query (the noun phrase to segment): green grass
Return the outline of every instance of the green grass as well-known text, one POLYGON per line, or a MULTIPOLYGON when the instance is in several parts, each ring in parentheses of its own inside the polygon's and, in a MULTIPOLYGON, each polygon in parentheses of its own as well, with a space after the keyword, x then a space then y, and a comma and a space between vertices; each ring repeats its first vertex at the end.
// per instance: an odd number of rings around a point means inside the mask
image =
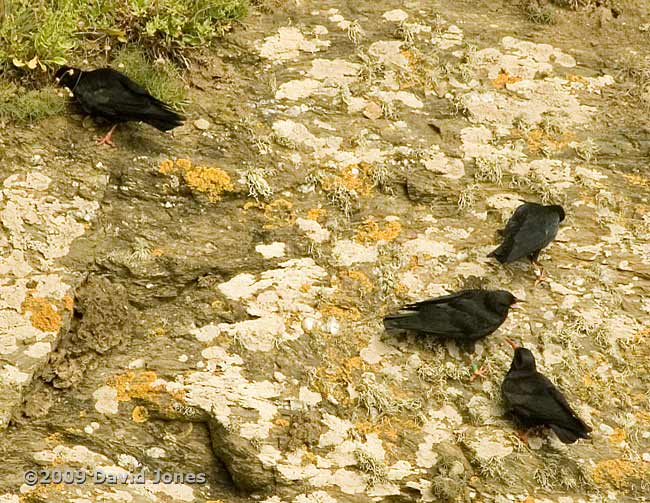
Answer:
POLYGON ((152 95, 178 109, 184 103, 186 96, 186 90, 181 80, 180 72, 176 65, 168 60, 151 61, 142 50, 127 48, 118 52, 115 58, 111 63, 112 67, 126 74, 145 88, 152 95))
POLYGON ((542 25, 547 24, 553 24, 555 20, 554 17, 554 11, 549 5, 539 1, 540 0, 525 0, 521 5, 528 19, 533 23, 542 25))
POLYGON ((44 118, 62 113, 65 107, 65 102, 63 98, 57 95, 57 90, 51 87, 27 91, 10 82, 0 80, 0 121, 25 122, 39 120, 44 118))
POLYGON ((8 2, 2 0, 5 12, 0 21, 0 70, 9 71, 19 75, 40 69, 44 71, 77 59, 90 59, 105 52, 107 47, 112 48, 125 44, 135 45, 157 56, 161 55, 174 59, 182 59, 186 49, 206 46, 230 28, 233 22, 245 16, 248 10, 248 0, 12 0, 8 2))
POLYGON ((186 95, 176 63, 188 64, 191 49, 206 47, 231 27, 233 22, 244 17, 248 13, 249 0, 0 0, 0 107, 0 119, 20 122, 36 120, 61 113, 66 103, 52 88, 37 89, 52 82, 52 71, 65 64, 87 68, 106 66, 106 62, 127 74, 155 96, 177 108, 183 103, 186 95))

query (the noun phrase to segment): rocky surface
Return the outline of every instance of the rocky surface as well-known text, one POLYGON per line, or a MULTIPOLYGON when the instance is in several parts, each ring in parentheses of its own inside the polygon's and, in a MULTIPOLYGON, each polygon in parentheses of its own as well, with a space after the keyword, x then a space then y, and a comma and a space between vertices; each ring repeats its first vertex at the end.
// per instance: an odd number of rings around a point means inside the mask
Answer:
POLYGON ((590 502, 643 500, 650 490, 650 410, 648 403, 650 236, 647 121, 629 112, 637 107, 592 47, 605 39, 637 43, 620 23, 594 31, 595 17, 563 10, 568 20, 535 34, 512 5, 500 11, 457 2, 434 11, 427 2, 361 2, 355 6, 333 1, 290 4, 273 15, 258 14, 190 75, 193 97, 188 124, 167 136, 141 125, 117 129, 118 151, 94 147, 92 134, 73 117, 61 117, 30 128, 11 130, 3 141, 0 204, 0 352, 0 418, 3 428, 0 502, 75 502, 262 501, 266 503, 401 501, 590 502), (400 304, 464 287, 505 287, 527 302, 469 356, 450 344, 384 334, 380 318, 400 304), (551 432, 522 443, 500 404, 499 386, 512 358, 505 334, 533 350, 541 370, 560 386, 594 432, 592 440, 564 447, 551 432), (504 267, 485 257, 498 241, 496 231, 522 199, 564 204, 568 215, 555 242, 541 256, 549 282, 535 288, 532 266, 523 262, 504 267), (24 471, 56 468, 126 476, 145 472, 147 483, 25 484, 24 471), (155 470, 178 474, 205 473, 205 483, 181 478, 155 485, 155 470), (471 377, 478 366, 489 370, 486 378, 471 377))

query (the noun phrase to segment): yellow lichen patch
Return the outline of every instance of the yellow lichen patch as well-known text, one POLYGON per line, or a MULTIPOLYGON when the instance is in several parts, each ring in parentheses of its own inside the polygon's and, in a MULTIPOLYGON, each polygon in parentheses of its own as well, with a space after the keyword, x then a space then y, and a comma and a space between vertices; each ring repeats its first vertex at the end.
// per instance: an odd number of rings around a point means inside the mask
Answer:
POLYGON ((496 78, 492 80, 493 87, 499 89, 504 88, 508 84, 510 84, 518 82, 522 80, 522 78, 518 76, 511 75, 504 71, 501 71, 496 78))
POLYGON ((634 185, 643 186, 650 186, 650 179, 648 179, 648 177, 636 174, 623 174, 624 178, 626 178, 628 182, 629 182, 634 185))
POLYGON ((175 172, 177 168, 176 169, 174 161, 167 159, 160 162, 159 167, 159 172, 165 174, 170 174, 175 172))
POLYGON ((291 423, 287 420, 283 418, 278 418, 273 421, 276 426, 284 427, 288 427, 290 424, 291 423))
POLYGON ((555 151, 559 151, 567 147, 570 142, 575 138, 575 134, 571 132, 564 133, 559 139, 554 139, 546 132, 540 129, 536 129, 529 132, 526 136, 526 140, 529 150, 533 153, 539 152, 543 149, 550 149, 555 151))
POLYGON ((318 460, 317 456, 312 452, 308 451, 305 451, 302 456, 301 461, 305 464, 316 464, 318 460))
POLYGON ((356 431, 361 435, 366 436, 369 434, 379 434, 383 433, 380 423, 373 423, 369 421, 357 421, 354 425, 356 431))
POLYGON ((347 319, 353 321, 358 321, 361 317, 361 313, 356 307, 344 308, 339 307, 332 304, 325 304, 318 309, 324 317, 329 316, 333 316, 337 318, 347 319))
POLYGON ((311 208, 307 213, 307 219, 316 221, 320 221, 325 218, 327 214, 327 210, 323 208, 311 208))
POLYGON ((47 436, 45 440, 48 445, 58 445, 62 443, 63 441, 63 435, 59 432, 55 433, 53 433, 47 436))
POLYGON ((188 169, 183 173, 183 177, 186 183, 192 188, 199 192, 206 194, 211 202, 215 202, 220 200, 222 195, 226 192, 233 191, 234 187, 228 174, 224 170, 214 167, 208 167, 199 166, 188 169))
POLYGON ((150 335, 153 336, 157 337, 161 337, 166 335, 166 331, 164 327, 160 326, 159 326, 150 331, 150 335))
POLYGON ((157 386, 153 384, 157 378, 156 372, 150 371, 146 371, 138 372, 130 371, 123 374, 115 375, 110 379, 109 384, 117 390, 117 400, 123 402, 129 401, 133 398, 151 398, 151 396, 164 391, 164 386, 157 386))
POLYGON ((66 294, 63 298, 63 304, 65 309, 69 311, 72 311, 74 306, 74 300, 72 296, 68 294, 66 294))
POLYGON ((285 199, 280 198, 264 205, 264 216, 272 223, 266 224, 262 227, 265 229, 273 229, 283 225, 292 225, 296 222, 296 217, 293 211, 293 203, 285 199))
POLYGON ((342 168, 338 174, 328 176, 322 180, 321 184, 324 190, 329 192, 336 189, 337 187, 345 189, 348 191, 354 191, 357 195, 366 196, 372 191, 373 185, 371 180, 368 174, 372 168, 369 164, 363 162, 356 165, 350 165, 342 168))
POLYGON ((143 406, 136 406, 132 411, 132 420, 137 423, 143 423, 147 421, 149 417, 149 413, 147 408, 143 406))
POLYGON ((22 313, 31 312, 30 320, 33 327, 45 332, 57 332, 61 325, 61 316, 57 311, 54 305, 44 298, 34 297, 29 296, 22 304, 22 313))
POLYGON ((184 171, 188 170, 192 167, 192 163, 191 160, 182 158, 176 160, 176 164, 180 169, 184 171))
POLYGON ((151 255, 158 257, 165 255, 163 250, 159 248, 156 248, 151 250, 151 255))
POLYGON ((355 237, 356 241, 363 244, 368 243, 382 241, 393 241, 400 234, 402 227, 399 221, 393 220, 387 222, 381 227, 376 221, 368 220, 360 226, 355 237))
POLYGON ((610 443, 611 442, 615 444, 619 444, 622 442, 626 439, 626 435, 625 431, 621 428, 615 428, 614 433, 609 436, 610 443))
POLYGON ((594 481, 599 485, 609 484, 620 490, 628 489, 636 481, 642 480, 650 476, 650 464, 642 461, 632 461, 620 459, 612 459, 599 462, 594 469, 593 474, 594 481))
POLYGON ((366 274, 360 271, 356 271, 352 270, 353 271, 347 271, 346 273, 351 279, 356 280, 359 284, 362 290, 369 291, 373 289, 372 283, 366 274))
POLYGON ((159 166, 159 171, 164 174, 180 174, 188 185, 193 189, 201 193, 206 194, 211 202, 215 202, 221 200, 221 196, 226 192, 233 191, 234 187, 227 172, 217 167, 197 166, 193 166, 192 161, 188 159, 176 159, 175 161, 167 160, 162 160, 159 166))
POLYGON ((587 79, 579 75, 574 74, 570 74, 566 76, 567 81, 570 82, 577 82, 581 83, 586 84, 588 83, 587 79))

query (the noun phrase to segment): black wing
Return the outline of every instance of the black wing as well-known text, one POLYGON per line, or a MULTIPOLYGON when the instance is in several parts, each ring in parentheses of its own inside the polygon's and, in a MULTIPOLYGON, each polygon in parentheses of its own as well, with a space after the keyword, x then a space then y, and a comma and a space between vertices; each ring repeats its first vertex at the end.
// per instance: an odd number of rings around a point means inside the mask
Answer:
POLYGON ((536 372, 525 376, 507 376, 503 384, 503 393, 509 407, 524 424, 532 425, 536 424, 541 425, 555 426, 567 431, 584 436, 591 430, 576 414, 570 406, 562 393, 542 374, 536 372))
POLYGON ((476 297, 478 290, 465 290, 443 296, 425 300, 419 302, 413 303, 406 305, 400 309, 407 310, 420 310, 424 307, 429 305, 433 305, 449 303, 457 299, 466 298, 471 298, 476 297))
POLYGON ((494 331, 503 321, 500 317, 486 308, 484 302, 485 290, 466 290, 457 293, 412 304, 405 307, 407 311, 386 317, 384 321, 387 328, 394 328, 414 330, 435 336, 463 340, 471 340, 480 338, 494 331))
POLYGON ((556 213, 547 210, 543 206, 532 203, 527 203, 519 206, 507 224, 504 233, 504 242, 501 246, 505 252, 505 261, 509 262, 538 252, 549 244, 556 236, 559 226, 559 218, 556 213))
POLYGON ((120 122, 136 120, 146 122, 162 130, 168 130, 181 124, 184 119, 167 105, 153 97, 147 91, 120 72, 108 68, 93 71, 83 75, 75 90, 75 94, 84 108, 89 113, 104 117, 115 122, 120 122))

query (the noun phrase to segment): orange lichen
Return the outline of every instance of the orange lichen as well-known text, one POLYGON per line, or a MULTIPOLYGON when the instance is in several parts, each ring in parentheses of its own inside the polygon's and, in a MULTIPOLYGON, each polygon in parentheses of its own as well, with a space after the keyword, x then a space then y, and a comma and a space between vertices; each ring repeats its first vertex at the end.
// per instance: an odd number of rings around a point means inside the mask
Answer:
POLYGON ((63 441, 63 434, 58 432, 48 435, 45 440, 48 445, 58 445, 62 443, 63 441))
POLYGON ((174 161, 168 160, 162 160, 159 166, 159 171, 164 174, 180 174, 188 185, 193 189, 201 193, 205 193, 211 202, 215 202, 221 200, 221 196, 226 192, 233 191, 234 187, 229 174, 220 168, 204 166, 193 166, 192 161, 188 159, 177 159, 174 161))
POLYGON ((312 286, 312 284, 308 282, 301 284, 301 287, 300 285, 299 290, 303 293, 307 293, 311 290, 312 286))
POLYGON ((577 82, 581 83, 586 84, 588 83, 587 79, 579 75, 574 74, 570 74, 566 76, 567 81, 572 82, 577 82))
POLYGON ((288 427, 290 424, 291 423, 287 420, 283 418, 278 418, 274 420, 274 424, 277 426, 284 427, 288 427))
POLYGON ((305 464, 316 464, 318 460, 317 456, 313 452, 307 451, 305 451, 301 457, 301 461, 305 464))
POLYGON ((386 221, 382 228, 377 222, 371 220, 367 220, 360 227, 355 238, 356 241, 363 244, 368 243, 382 241, 393 241, 400 234, 402 227, 399 221, 393 220, 387 222, 386 221))
POLYGON ((360 285, 361 289, 368 291, 372 290, 373 288, 372 282, 370 280, 367 275, 360 271, 356 271, 352 270, 353 271, 347 271, 347 275, 352 279, 357 281, 360 285))
POLYGON ((264 205, 264 214, 266 218, 272 222, 263 226, 264 229, 271 229, 276 228, 281 225, 294 225, 296 218, 295 214, 293 211, 293 202, 281 198, 264 205))
POLYGON ((640 175, 636 174, 623 174, 623 175, 627 180, 629 182, 634 185, 643 186, 649 186, 650 184, 650 179, 649 179, 645 176, 640 175))
POLYGON ((117 400, 121 402, 127 402, 134 398, 147 398, 164 391, 164 386, 152 384, 158 379, 156 372, 150 371, 143 371, 139 372, 129 371, 125 373, 113 376, 108 384, 117 390, 117 400))
POLYGON ((621 428, 616 428, 613 434, 612 433, 609 437, 610 442, 614 443, 615 444, 619 444, 625 440, 626 439, 626 435, 625 431, 621 428))
POLYGON ((31 297, 26 298, 22 305, 22 313, 31 312, 30 320, 33 327, 45 332, 57 332, 61 326, 62 319, 60 314, 57 311, 54 305, 45 298, 35 297, 31 297))
POLYGON ((191 160, 187 159, 177 159, 176 162, 177 167, 184 171, 191 169, 192 165, 192 164, 191 160))
POLYGON ((66 294, 63 298, 63 304, 65 309, 69 311, 72 311, 74 307, 74 300, 72 296, 68 294, 66 294))
POLYGON ((620 490, 628 489, 635 481, 642 480, 650 476, 650 464, 641 461, 637 462, 621 459, 612 459, 599 462, 594 469, 593 474, 594 481, 598 484, 609 484, 620 490))
POLYGON ((165 174, 170 174, 176 171, 176 167, 175 166, 174 161, 167 159, 162 161, 161 160, 159 167, 159 172, 165 174))
POLYGON ((307 213, 307 219, 317 221, 324 219, 327 214, 327 210, 323 208, 311 208, 307 213))
POLYGON ((493 86, 498 89, 503 88, 508 84, 516 83, 522 80, 522 78, 518 76, 508 74, 506 71, 501 71, 496 78, 492 80, 493 86))
POLYGON ((156 248, 151 250, 151 255, 159 257, 164 255, 164 251, 163 250, 159 248, 156 248))
POLYGON ((192 188, 199 192, 206 194, 211 202, 216 202, 220 200, 222 195, 226 192, 233 191, 234 187, 227 172, 219 168, 213 167, 208 167, 199 166, 188 169, 183 173, 183 177, 186 183, 192 188))
POLYGON ((132 420, 137 423, 143 423, 147 421, 149 417, 149 413, 147 408, 143 406, 136 406, 132 411, 132 420))
POLYGON ((347 319, 353 321, 357 321, 361 318, 361 314, 357 307, 343 308, 330 304, 324 304, 319 310, 323 316, 333 316, 337 318, 347 319))
POLYGON ((532 153, 536 153, 542 150, 543 147, 551 149, 555 151, 559 151, 567 147, 570 142, 575 138, 575 134, 571 132, 564 133, 559 139, 554 139, 546 132, 540 129, 536 129, 529 132, 526 136, 526 141, 529 149, 532 153))
POLYGON ((336 174, 330 175, 324 178, 321 184, 324 190, 329 192, 339 187, 343 187, 349 191, 353 191, 362 196, 367 196, 372 190, 373 186, 372 181, 368 175, 372 166, 362 162, 357 165, 350 165, 343 168, 336 174))

